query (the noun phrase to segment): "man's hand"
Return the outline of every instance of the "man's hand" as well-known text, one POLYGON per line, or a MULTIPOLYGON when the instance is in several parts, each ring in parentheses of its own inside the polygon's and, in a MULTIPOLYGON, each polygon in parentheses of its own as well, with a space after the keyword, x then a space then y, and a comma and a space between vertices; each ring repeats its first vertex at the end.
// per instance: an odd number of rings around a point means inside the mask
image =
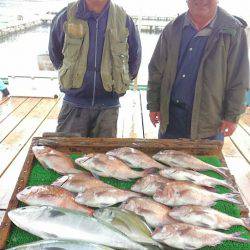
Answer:
POLYGON ((160 112, 153 112, 151 111, 149 115, 150 117, 150 119, 153 125, 156 127, 157 124, 160 123, 160 112))
POLYGON ((223 120, 221 126, 220 130, 221 132, 222 133, 223 133, 225 137, 230 136, 233 134, 237 126, 237 124, 229 121, 223 120))

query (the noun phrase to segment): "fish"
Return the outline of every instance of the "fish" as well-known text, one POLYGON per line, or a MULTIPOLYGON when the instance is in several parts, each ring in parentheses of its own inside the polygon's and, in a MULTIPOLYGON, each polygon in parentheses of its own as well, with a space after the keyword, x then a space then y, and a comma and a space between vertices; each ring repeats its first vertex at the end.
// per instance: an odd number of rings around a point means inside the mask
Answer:
POLYGON ((153 199, 159 202, 169 206, 195 205, 212 206, 219 200, 227 201, 236 204, 240 204, 242 203, 238 200, 239 194, 230 193, 224 194, 220 194, 213 192, 211 192, 202 187, 197 185, 190 182, 180 181, 173 181, 166 184, 163 188, 159 188, 154 195, 153 199))
POLYGON ((140 197, 141 195, 137 193, 126 190, 122 190, 111 186, 107 187, 100 186, 100 187, 88 189, 84 192, 79 194, 75 197, 75 201, 80 204, 86 205, 92 207, 105 207, 115 205, 115 204, 123 202, 132 197, 140 197))
POLYGON ((138 180, 137 180, 135 184, 132 185, 131 190, 135 192, 142 193, 151 196, 155 193, 157 189, 163 186, 167 183, 171 181, 166 178, 161 176, 162 175, 154 174, 150 174, 138 180))
POLYGON ((56 151, 56 150, 46 146, 33 146, 32 149, 33 152, 38 161, 40 162, 43 167, 47 169, 51 169, 58 173, 63 175, 66 174, 81 173, 82 171, 75 168, 73 162, 70 157, 68 157, 64 154, 62 152, 56 151))
POLYGON ((27 206, 8 211, 8 215, 10 219, 15 225, 24 230, 43 239, 53 239, 76 240, 82 240, 91 243, 104 245, 113 248, 137 250, 146 250, 146 248, 138 243, 134 242, 125 235, 109 224, 83 213, 76 211, 54 207, 46 206, 27 206))
POLYGON ((176 220, 169 216, 170 208, 162 204, 156 202, 150 198, 142 197, 138 197, 140 198, 131 198, 126 201, 126 202, 122 203, 120 207, 123 209, 134 212, 138 215, 142 216, 144 218, 148 225, 154 228, 168 224, 174 223, 177 221, 176 220))
POLYGON ((83 192, 88 189, 100 187, 109 187, 111 186, 107 184, 89 174, 81 173, 77 173, 79 174, 71 174, 63 176, 59 178, 54 182, 51 185, 61 187, 67 190, 75 193, 79 193, 83 192))
POLYGON ((180 151, 170 150, 163 150, 165 151, 161 151, 154 155, 153 156, 154 159, 171 167, 184 168, 199 171, 211 170, 227 178, 230 174, 228 169, 224 167, 216 167, 200 160, 191 155, 188 154, 180 151))
POLYGON ((149 169, 142 171, 135 171, 133 170, 124 163, 116 158, 105 154, 98 153, 96 154, 89 154, 81 158, 77 158, 75 161, 78 165, 88 170, 94 174, 95 175, 105 177, 111 177, 120 180, 128 181, 129 180, 139 178, 145 176, 152 171, 155 171, 155 169, 149 169))
POLYGON ((212 229, 221 229, 226 230, 230 228, 232 226, 238 225, 243 226, 250 230, 250 218, 236 218, 223 213, 211 208, 202 206, 186 205, 187 206, 175 207, 169 212, 169 216, 177 220, 185 223, 212 229))
POLYGON ((176 223, 174 224, 165 225, 156 229, 155 230, 152 235, 152 238, 158 241, 167 245, 175 248, 188 250, 199 249, 206 246, 215 246, 221 243, 226 240, 247 243, 249 243, 250 241, 249 239, 241 238, 239 233, 227 234, 212 230, 196 226, 183 223, 176 223))
POLYGON ((70 250, 68 249, 75 250, 111 250, 113 249, 105 246, 104 246, 86 242, 85 241, 67 240, 56 240, 52 239, 54 240, 42 240, 18 246, 12 248, 8 248, 8 250, 70 250))
POLYGON ((159 171, 159 174, 166 178, 175 180, 186 181, 190 181, 198 185, 210 187, 215 187, 218 185, 223 186, 230 189, 230 190, 234 192, 238 192, 231 184, 224 180, 220 180, 215 178, 210 177, 201 173, 191 170, 184 169, 171 167, 172 168, 166 168, 163 170, 159 171))
POLYGON ((60 187, 44 185, 40 185, 42 186, 29 186, 24 189, 17 194, 17 198, 18 200, 23 202, 28 205, 48 205, 75 210, 87 213, 87 214, 91 215, 93 214, 93 210, 85 206, 83 206, 75 202, 75 198, 73 194, 70 192, 60 187))
POLYGON ((129 147, 121 147, 123 148, 119 148, 106 152, 106 154, 117 158, 121 160, 133 168, 147 169, 154 168, 160 169, 164 169, 166 166, 156 161, 151 157, 139 150, 129 147))
POLYGON ((152 231, 151 230, 145 222, 145 221, 140 218, 142 217, 140 217, 134 213, 123 209, 114 207, 109 207, 111 208, 105 208, 99 209, 94 212, 94 217, 95 217, 106 222, 110 224, 130 238, 135 241, 143 244, 147 244, 159 246, 159 243, 158 243, 151 238, 152 231))

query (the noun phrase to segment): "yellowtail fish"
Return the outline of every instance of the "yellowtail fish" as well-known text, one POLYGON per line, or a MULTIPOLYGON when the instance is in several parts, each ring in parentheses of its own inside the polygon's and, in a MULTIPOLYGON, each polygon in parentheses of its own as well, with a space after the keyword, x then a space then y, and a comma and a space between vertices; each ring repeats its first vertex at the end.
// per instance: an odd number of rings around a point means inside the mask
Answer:
POLYGON ((135 241, 143 244, 147 244, 159 246, 160 245, 156 241, 152 240, 151 235, 152 231, 151 230, 143 220, 139 216, 132 212, 119 208, 113 207, 109 207, 111 208, 105 208, 99 209, 94 212, 94 217, 95 217, 101 220, 110 224, 130 238, 135 241))
POLYGON ((15 225, 24 230, 41 238, 46 239, 80 240, 87 241, 91 243, 105 245, 113 248, 135 250, 146 250, 147 248, 131 240, 125 235, 109 224, 83 213, 76 211, 54 207, 46 206, 28 206, 15 209, 8 212, 8 216, 15 225))
POLYGON ((107 152, 106 154, 117 158, 123 161, 128 164, 133 168, 149 169, 150 168, 164 169, 166 167, 163 165, 156 161, 151 157, 139 150, 132 148, 128 147, 124 147, 122 148, 118 148, 107 152))
POLYGON ((249 243, 250 240, 246 239, 240 237, 240 233, 228 234, 223 233, 200 227, 192 225, 181 223, 175 223, 177 224, 166 225, 162 227, 158 228, 153 232, 152 237, 157 241, 164 243, 169 246, 180 249, 186 249, 188 250, 199 249, 206 246, 215 246, 226 240, 233 241, 249 243))
POLYGON ((175 223, 177 221, 175 220, 169 216, 170 208, 162 204, 158 203, 154 201, 150 198, 142 197, 138 198, 131 198, 125 202, 120 206, 122 208, 133 212, 137 214, 138 215, 142 216, 149 225, 154 228, 157 227, 167 224, 175 223))
POLYGON ((91 215, 93 214, 93 210, 85 206, 83 206, 75 202, 75 198, 73 194, 68 191, 60 187, 43 185, 41 186, 30 186, 21 191, 17 194, 17 199, 29 205, 47 205, 59 207, 74 210, 80 211, 88 214, 91 215))
POLYGON ((223 167, 216 167, 200 160, 191 155, 188 154, 180 151, 170 150, 165 150, 159 152, 153 156, 154 159, 160 162, 168 165, 172 167, 182 168, 191 169, 196 171, 200 171, 211 170, 217 173, 226 177, 230 174, 228 169, 223 167))
POLYGON ((105 207, 115 205, 115 204, 123 202, 132 197, 140 197, 141 195, 137 193, 125 190, 122 190, 111 186, 103 187, 105 186, 101 186, 99 187, 93 188, 85 190, 83 193, 80 193, 76 196, 75 201, 80 204, 86 205, 92 207, 105 207))
POLYGON ((64 154, 49 147, 43 146, 33 146, 32 149, 33 152, 38 161, 40 162, 43 167, 51 169, 62 175, 67 174, 76 173, 80 173, 81 171, 75 168, 75 167, 70 157, 68 157, 64 154))
POLYGON ((96 154, 90 154, 85 156, 81 158, 76 159, 75 162, 80 166, 88 170, 94 174, 95 175, 106 177, 112 177, 119 180, 123 180, 127 181, 128 180, 142 177, 153 171, 155 171, 155 169, 149 169, 142 171, 135 171, 133 170, 124 163, 116 158, 112 156, 109 156, 105 154, 101 154, 100 153, 96 154))
POLYGON ((207 207, 202 206, 186 205, 187 206, 175 207, 169 212, 170 216, 175 219, 182 222, 189 224, 205 227, 212 229, 221 229, 226 230, 233 226, 238 225, 243 226, 250 230, 250 218, 236 218, 220 212, 214 209, 207 207))
POLYGON ((234 194, 230 193, 226 194, 220 194, 213 192, 211 192, 202 187, 189 182, 179 181, 173 181, 166 184, 163 188, 159 188, 156 192, 153 197, 156 201, 164 204, 170 206, 194 205, 210 206, 214 205, 216 201, 221 200, 230 202, 236 204, 241 204, 241 202, 237 200, 240 194, 234 194))

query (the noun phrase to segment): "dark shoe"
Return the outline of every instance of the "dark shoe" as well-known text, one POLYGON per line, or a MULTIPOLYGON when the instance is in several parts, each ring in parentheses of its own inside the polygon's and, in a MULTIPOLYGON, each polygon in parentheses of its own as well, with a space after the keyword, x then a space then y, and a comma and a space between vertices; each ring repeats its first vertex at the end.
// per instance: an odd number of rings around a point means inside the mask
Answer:
POLYGON ((2 97, 6 97, 9 96, 10 93, 9 92, 7 88, 3 90, 2 91, 2 97))

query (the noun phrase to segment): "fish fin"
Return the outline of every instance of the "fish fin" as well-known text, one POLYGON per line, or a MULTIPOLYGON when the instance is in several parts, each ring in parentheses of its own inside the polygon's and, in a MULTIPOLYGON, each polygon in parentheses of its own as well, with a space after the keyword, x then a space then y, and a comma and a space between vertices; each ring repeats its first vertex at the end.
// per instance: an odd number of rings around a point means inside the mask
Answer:
POLYGON ((207 186, 201 186, 208 191, 212 192, 217 193, 217 192, 216 188, 207 186))
POLYGON ((244 224, 245 227, 249 230, 250 230, 250 218, 242 218, 242 220, 244 224))
POLYGON ((98 198, 99 197, 105 194, 106 192, 106 190, 100 190, 102 191, 95 192, 95 194, 98 198))
POLYGON ((139 211, 142 213, 148 214, 152 214, 152 212, 148 209, 143 208, 139 208, 139 211))
POLYGON ((192 250, 197 249, 197 246, 196 246, 189 244, 185 244, 183 249, 188 250, 192 250))
POLYGON ((92 172, 91 173, 90 177, 92 174, 96 179, 100 179, 100 178, 96 173, 92 172))
POLYGON ((223 199, 224 200, 232 203, 241 205, 242 203, 243 202, 239 201, 240 195, 238 194, 230 193, 226 193, 228 194, 224 194, 222 195, 223 199))
POLYGON ((230 175, 229 169, 225 167, 215 167, 214 170, 216 172, 224 177, 229 177, 230 175))
POLYGON ((235 232, 237 233, 232 233, 234 234, 227 235, 227 239, 230 240, 238 242, 246 243, 250 243, 250 239, 243 238, 241 237, 241 233, 239 232, 235 232))
POLYGON ((199 222, 199 226, 207 228, 211 228, 212 227, 208 224, 203 222, 199 222))

